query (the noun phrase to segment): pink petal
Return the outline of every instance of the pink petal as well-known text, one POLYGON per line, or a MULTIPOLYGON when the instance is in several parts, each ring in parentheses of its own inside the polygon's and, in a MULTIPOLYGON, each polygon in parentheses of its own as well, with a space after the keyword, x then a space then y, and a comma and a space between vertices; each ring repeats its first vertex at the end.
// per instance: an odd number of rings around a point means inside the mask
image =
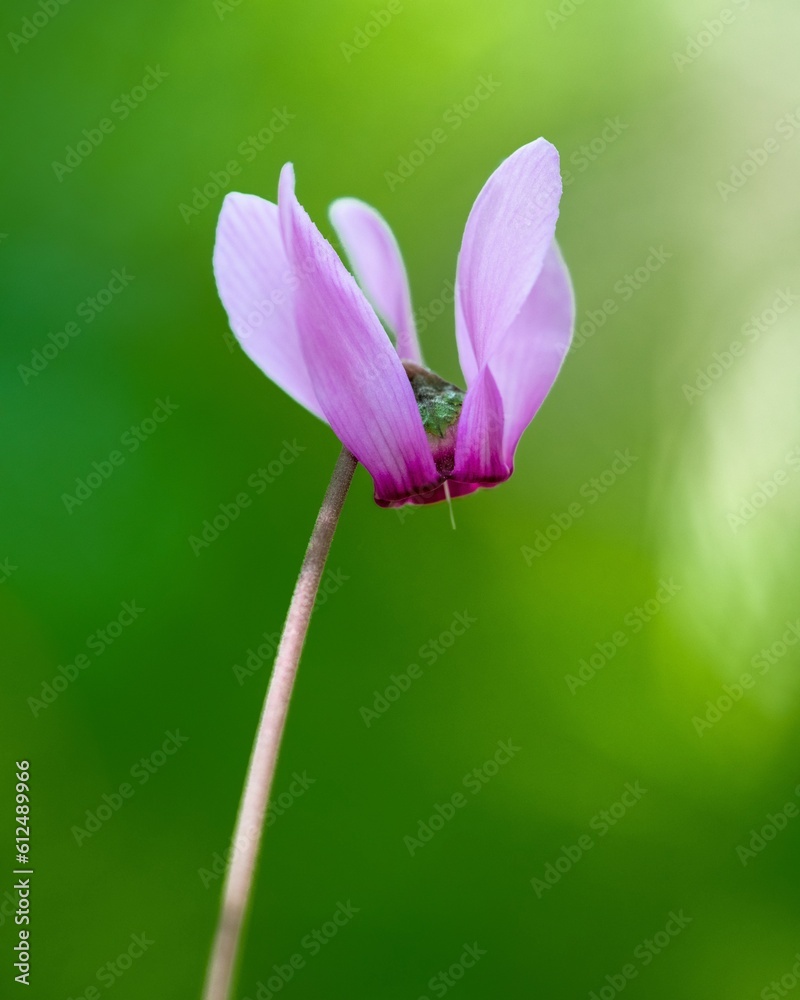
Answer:
POLYGON ((456 283, 456 327, 460 361, 468 386, 487 361, 520 310, 537 278, 547 251, 553 240, 561 191, 558 153, 550 143, 540 138, 516 151, 495 170, 476 199, 466 225, 459 256, 456 283))
POLYGON ((570 277, 557 244, 553 241, 545 259, 539 278, 497 351, 490 357, 490 366, 502 397, 505 422, 503 438, 503 459, 512 468, 514 454, 521 435, 543 402, 554 382, 570 345, 575 315, 574 297, 570 277))
MULTIPOLYGON (((406 505, 425 505, 448 501, 444 483, 433 491, 423 494, 418 494, 399 501, 379 503, 379 506, 397 508, 406 505)), ((449 478, 446 485, 451 499, 454 499, 471 494, 480 488, 478 484, 458 482, 449 478)))
POLYGON ((308 410, 323 419, 322 411, 316 398, 302 353, 294 316, 293 295, 294 282, 281 236, 277 206, 258 197, 231 192, 225 197, 217 226, 213 263, 218 292, 228 315, 230 326, 243 349, 268 377, 308 410))
POLYGON ((376 210, 358 199, 341 198, 331 204, 329 214, 357 278, 369 301, 397 338, 397 351, 400 358, 422 364, 422 359, 417 337, 406 270, 395 238, 388 224, 376 210))
POLYGON ((288 163, 282 170, 279 187, 279 211, 283 238, 298 284, 295 300, 295 314, 302 350, 317 399, 335 434, 375 478, 376 499, 391 500, 434 489, 442 480, 433 461, 409 379, 378 318, 329 243, 325 241, 295 197, 293 168, 288 163))
POLYGON ((485 365, 467 392, 458 425, 453 479, 474 483, 498 483, 508 478, 510 471, 503 460, 503 433, 504 423, 503 402, 497 385, 488 366, 485 365))

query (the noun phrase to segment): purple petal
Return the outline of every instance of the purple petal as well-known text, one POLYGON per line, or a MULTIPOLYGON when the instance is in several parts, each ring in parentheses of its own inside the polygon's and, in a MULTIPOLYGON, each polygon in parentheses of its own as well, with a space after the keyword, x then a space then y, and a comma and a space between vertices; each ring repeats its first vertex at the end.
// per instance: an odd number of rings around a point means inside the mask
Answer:
POLYGON ((454 479, 474 483, 496 483, 507 479, 510 474, 503 457, 503 433, 504 423, 503 402, 496 382, 488 366, 484 367, 468 389, 459 420, 455 456, 454 479))
POLYGON ((516 151, 497 168, 478 195, 467 222, 459 256, 456 283, 456 325, 460 362, 468 385, 474 379, 506 332, 525 301, 541 269, 545 254, 553 240, 561 191, 558 153, 550 143, 540 138, 516 151))
POLYGON ((491 356, 490 365, 502 397, 505 422, 503 438, 503 459, 512 468, 514 454, 521 435, 543 402, 554 382, 570 345, 575 315, 574 298, 569 274, 555 240, 551 245, 536 283, 497 351, 491 356))
POLYGON ((316 398, 302 353, 294 316, 291 270, 281 237, 277 206, 258 197, 231 192, 225 197, 217 226, 213 263, 218 292, 228 315, 230 326, 243 349, 265 374, 303 406, 322 419, 322 411, 316 398))
POLYGON ((298 284, 295 299, 295 313, 302 351, 317 399, 335 434, 375 478, 376 499, 392 500, 433 489, 443 480, 435 468, 409 379, 378 318, 329 243, 325 241, 295 197, 293 168, 288 163, 282 170, 279 188, 279 211, 283 238, 298 284))
POLYGON ((400 358, 422 364, 422 359, 417 337, 406 270, 395 238, 388 224, 376 210, 358 199, 341 198, 331 204, 329 214, 357 278, 369 301, 397 338, 397 351, 400 358))

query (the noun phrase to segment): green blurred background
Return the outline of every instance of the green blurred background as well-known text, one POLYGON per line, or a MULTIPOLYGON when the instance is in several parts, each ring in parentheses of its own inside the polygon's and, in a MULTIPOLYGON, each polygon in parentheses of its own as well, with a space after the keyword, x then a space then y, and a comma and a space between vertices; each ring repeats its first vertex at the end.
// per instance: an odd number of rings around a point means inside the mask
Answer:
POLYGON ((798 374, 799 9, 789 1, 640 4, 621 0, 403 3, 269 4, 261 2, 110 5, 12 0, 5 8, 2 275, 4 426, 0 610, 3 626, 0 985, 2 995, 60 998, 198 998, 219 898, 219 857, 226 852, 270 662, 268 635, 279 629, 311 526, 339 448, 330 431, 277 390, 232 343, 210 270, 214 225, 227 189, 274 197, 280 165, 295 162, 300 198, 328 236, 327 203, 350 194, 374 203, 394 227, 406 258, 428 363, 459 381, 451 308, 442 310, 469 207, 491 170, 517 147, 542 134, 559 147, 567 179, 558 234, 578 292, 578 339, 553 392, 523 440, 511 482, 456 503, 454 533, 445 506, 400 513, 374 507, 369 477, 359 469, 330 557, 330 594, 313 619, 276 783, 279 811, 268 831, 236 997, 268 997, 268 980, 297 953, 305 964, 275 995, 288 998, 575 997, 707 998, 769 998, 773 979, 789 991, 800 940, 797 647, 798 374), (31 761, 34 874, 31 989, 13 983, 13 762, 31 761), (252 501, 214 542, 195 554, 189 540, 242 491, 252 501), (407 840, 460 790, 467 803, 412 855, 407 840), (447 139, 400 184, 386 176, 439 126, 447 139), (375 719, 364 712, 414 662, 423 673, 375 719), (469 775, 509 740, 520 749, 474 793, 469 775), (308 937, 348 901, 359 910, 323 947, 308 937), (474 942, 486 954, 459 979, 447 971, 474 942), (79 504, 67 500, 97 468, 109 471, 79 504), (457 612, 476 619, 462 637, 443 639, 457 612), (140 958, 119 960, 139 933, 153 942, 140 958), (234 672, 262 642, 261 666, 248 677, 234 672), (259 493, 250 477, 273 462, 271 481, 259 493), (169 757, 160 748, 176 731, 187 740, 169 757), (487 100, 472 99, 482 77, 494 84, 487 100), (151 419, 160 401, 170 403, 167 420, 151 419))

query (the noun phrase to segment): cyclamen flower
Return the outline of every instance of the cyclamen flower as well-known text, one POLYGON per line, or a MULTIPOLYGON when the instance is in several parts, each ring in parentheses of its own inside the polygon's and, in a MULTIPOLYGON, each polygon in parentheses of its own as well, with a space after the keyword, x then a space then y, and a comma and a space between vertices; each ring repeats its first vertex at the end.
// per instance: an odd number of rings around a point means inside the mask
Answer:
POLYGON ((281 171, 277 205, 252 195, 227 194, 217 228, 214 263, 217 286, 232 329, 245 351, 264 373, 302 405, 329 424, 338 438, 374 478, 376 503, 385 507, 438 502, 505 481, 512 473, 517 443, 553 384, 569 346, 575 317, 570 277, 554 238, 561 188, 558 152, 542 138, 518 149, 499 166, 482 189, 469 214, 458 259, 455 287, 455 319, 458 354, 466 391, 425 368, 417 337, 406 272, 396 240, 384 219, 371 207, 353 198, 336 200, 329 214, 361 287, 297 201, 291 163, 281 171), (381 320, 395 337, 391 342, 381 320))

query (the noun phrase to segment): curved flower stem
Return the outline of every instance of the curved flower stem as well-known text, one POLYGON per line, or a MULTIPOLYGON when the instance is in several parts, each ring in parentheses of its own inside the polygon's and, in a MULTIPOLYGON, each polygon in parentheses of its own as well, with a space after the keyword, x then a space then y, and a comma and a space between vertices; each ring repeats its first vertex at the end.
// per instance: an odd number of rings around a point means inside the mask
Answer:
POLYGON ((233 838, 234 849, 224 885, 222 902, 206 979, 204 1000, 230 1000, 243 925, 249 903, 263 830, 265 814, 294 682, 319 585, 332 539, 358 461, 344 448, 337 462, 312 533, 289 608, 251 755, 233 838))

